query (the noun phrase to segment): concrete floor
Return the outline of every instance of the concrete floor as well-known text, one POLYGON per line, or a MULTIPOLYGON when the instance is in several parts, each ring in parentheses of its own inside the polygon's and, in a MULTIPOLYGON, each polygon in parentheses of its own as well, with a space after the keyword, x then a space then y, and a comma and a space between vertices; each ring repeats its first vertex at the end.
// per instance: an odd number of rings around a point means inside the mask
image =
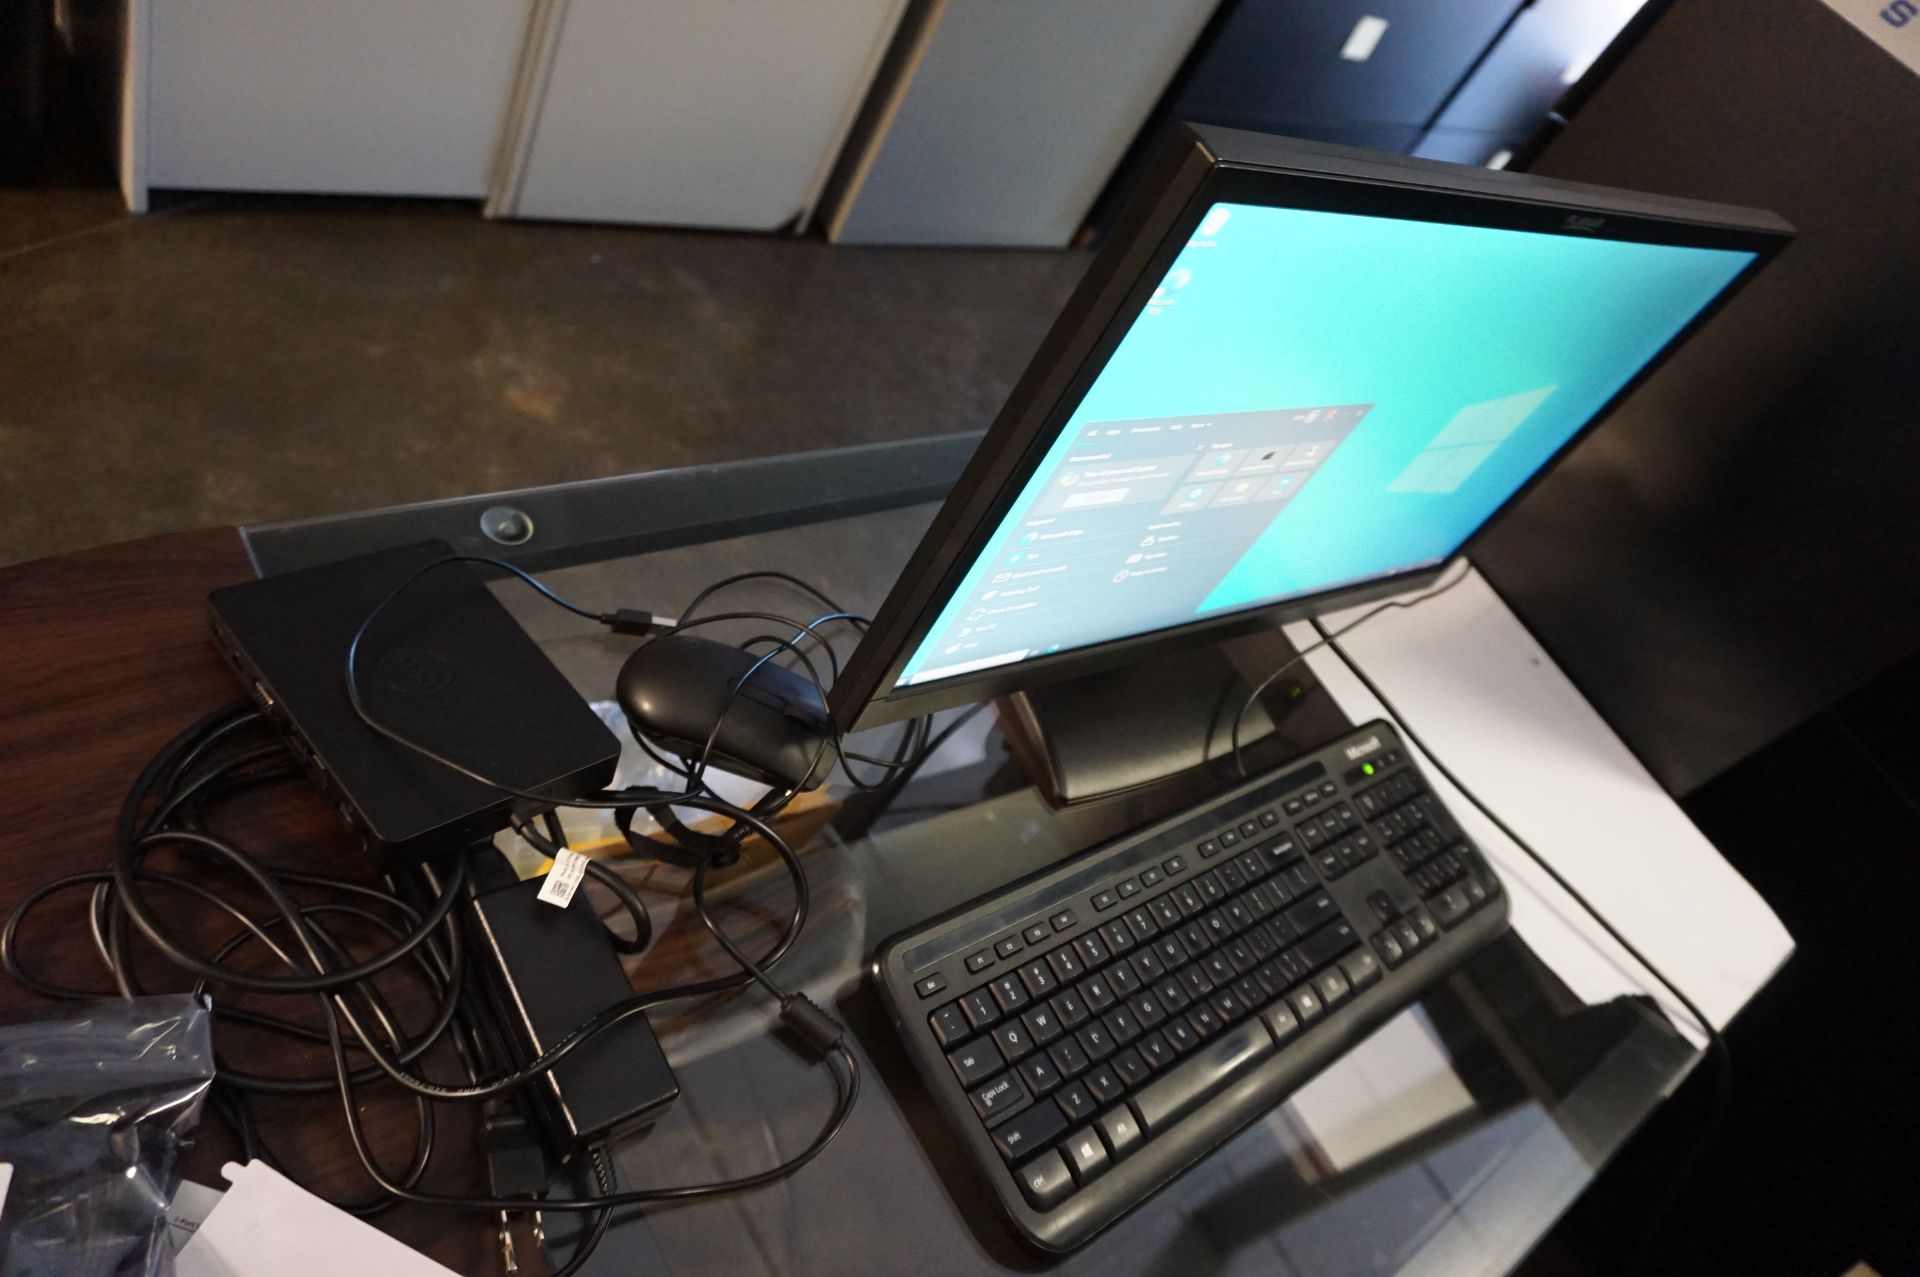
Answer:
POLYGON ((195 525, 264 521, 863 441, 982 428, 991 418, 1086 265, 1084 253, 834 248, 812 239, 489 221, 464 202, 175 194, 133 219, 92 154, 30 189, 0 190, 0 563, 195 525))

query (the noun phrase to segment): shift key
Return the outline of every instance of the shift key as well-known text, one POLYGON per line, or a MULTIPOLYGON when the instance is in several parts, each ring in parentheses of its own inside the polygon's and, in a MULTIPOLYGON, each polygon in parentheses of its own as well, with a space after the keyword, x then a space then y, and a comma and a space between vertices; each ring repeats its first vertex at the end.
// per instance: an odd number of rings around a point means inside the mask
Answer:
POLYGON ((1143 1130, 1150 1137, 1156 1137, 1275 1051, 1274 1041, 1263 1024, 1252 1019, 1206 1043, 1174 1069, 1158 1077, 1134 1095, 1132 1103, 1143 1130))

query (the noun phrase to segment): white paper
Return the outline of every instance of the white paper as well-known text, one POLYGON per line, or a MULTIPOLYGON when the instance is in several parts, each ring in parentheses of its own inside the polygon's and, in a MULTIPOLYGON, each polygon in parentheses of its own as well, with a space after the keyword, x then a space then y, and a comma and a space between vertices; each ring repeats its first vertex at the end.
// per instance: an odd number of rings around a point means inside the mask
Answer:
POLYGON ((314 1196, 256 1160, 243 1166, 229 1163, 221 1171, 232 1186, 175 1258, 176 1277, 372 1277, 454 1277, 453 1273, 377 1229, 314 1196))
POLYGON ((542 902, 564 908, 569 904, 585 873, 587 857, 571 849, 561 849, 555 857, 553 865, 545 877, 537 898, 542 902))
POLYGON ((1874 42, 1913 71, 1920 74, 1920 0, 1824 0, 1828 7, 1838 13, 1874 42))
POLYGON ((7 1194, 13 1173, 12 1164, 0 1163, 0 1217, 4 1217, 4 1211, 7 1194))
MULTIPOLYGON (((1763 986, 1792 951, 1792 940, 1762 898, 1734 871, 1650 776, 1476 572, 1454 589, 1412 608, 1383 613, 1341 640, 1342 645, 1408 716, 1412 726, 1474 791, 1721 1026, 1763 986)), ((1529 859, 1429 765, 1426 772, 1448 806, 1494 863, 1510 892, 1513 927, 1578 997, 1595 1004, 1624 993, 1652 993, 1681 1031, 1702 1040, 1686 1011, 1529 859)), ((1356 723, 1386 715, 1330 649, 1307 657, 1316 675, 1356 723)), ((1295 625, 1288 635, 1302 646, 1318 637, 1309 625, 1295 625)), ((1356 609, 1323 618, 1331 631, 1364 613, 1356 609)))
POLYGON ((165 1214, 169 1242, 176 1255, 194 1235, 202 1223, 224 1196, 222 1192, 194 1182, 182 1179, 165 1214))

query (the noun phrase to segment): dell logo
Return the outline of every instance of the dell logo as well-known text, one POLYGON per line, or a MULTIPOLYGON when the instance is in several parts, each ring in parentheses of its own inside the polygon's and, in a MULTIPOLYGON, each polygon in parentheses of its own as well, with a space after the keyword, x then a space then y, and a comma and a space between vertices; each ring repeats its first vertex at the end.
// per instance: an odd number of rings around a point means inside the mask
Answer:
POLYGON ((1370 736, 1364 740, 1346 748, 1344 752, 1349 761, 1357 760, 1371 753, 1376 752, 1381 748, 1381 743, 1378 737, 1370 736))
POLYGON ((1903 27, 1916 16, 1920 16, 1920 10, 1912 0, 1897 0, 1892 4, 1880 11, 1880 16, 1885 22, 1894 27, 1903 27))
MULTIPOLYGON (((1599 229, 1605 225, 1605 217, 1575 214, 1566 216, 1561 225, 1562 230, 1590 231, 1599 229)), ((1909 0, 1900 0, 1902 4, 1909 0)))

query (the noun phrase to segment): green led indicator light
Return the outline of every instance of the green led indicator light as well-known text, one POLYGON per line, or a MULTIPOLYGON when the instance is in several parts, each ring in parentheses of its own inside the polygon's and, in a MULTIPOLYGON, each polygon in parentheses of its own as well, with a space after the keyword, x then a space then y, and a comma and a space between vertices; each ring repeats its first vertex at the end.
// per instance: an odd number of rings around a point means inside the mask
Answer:
POLYGON ((1375 768, 1373 764, 1369 763, 1363 763, 1361 769, 1364 775, 1371 776, 1375 774, 1375 768))

